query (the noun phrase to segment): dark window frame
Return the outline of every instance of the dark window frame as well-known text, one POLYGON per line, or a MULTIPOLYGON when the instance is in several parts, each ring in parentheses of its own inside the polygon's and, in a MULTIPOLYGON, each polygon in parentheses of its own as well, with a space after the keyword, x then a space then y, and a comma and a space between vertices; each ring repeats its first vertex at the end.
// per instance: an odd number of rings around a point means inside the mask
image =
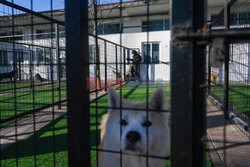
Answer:
MULTIPOLYGON (((164 19, 166 20, 153 20, 149 21, 149 31, 159 31, 170 30, 170 24, 169 19, 164 19)), ((143 32, 147 32, 147 21, 142 21, 141 30, 143 32)))
POLYGON ((8 66, 8 51, 4 50, 0 50, 0 66, 8 66))
POLYGON ((142 52, 143 62, 146 63, 148 62, 150 64, 159 64, 160 60, 160 42, 142 42, 142 52), (158 56, 156 59, 155 56, 153 54, 153 45, 157 45, 156 44, 158 45, 158 56), (146 57, 144 53, 144 45, 150 45, 150 48, 146 48, 150 55, 149 55, 146 57))
POLYGON ((13 36, 13 32, 6 32, 0 33, 0 38, 1 36, 0 40, 3 41, 12 41, 19 40, 23 40, 23 32, 21 31, 15 31, 14 34, 14 38, 13 36), (18 36, 15 36, 16 35, 18 36))
MULTIPOLYGON (((105 24, 98 26, 97 33, 99 35, 113 34, 117 34, 120 33, 120 24, 105 24)), ((89 26, 89 32, 90 34, 94 34, 94 26, 89 26)), ((122 31, 123 33, 123 28, 122 31)))

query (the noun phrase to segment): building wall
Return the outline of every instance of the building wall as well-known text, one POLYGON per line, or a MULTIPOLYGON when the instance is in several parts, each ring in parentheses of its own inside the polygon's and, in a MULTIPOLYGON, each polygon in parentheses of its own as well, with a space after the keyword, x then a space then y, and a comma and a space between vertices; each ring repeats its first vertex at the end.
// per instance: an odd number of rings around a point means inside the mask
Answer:
MULTIPOLYGON (((151 31, 153 32, 149 32, 149 42, 159 42, 160 46, 159 61, 161 62, 158 64, 150 64, 148 69, 149 73, 149 79, 153 81, 160 80, 169 81, 170 79, 170 68, 169 64, 165 64, 170 61, 170 31, 151 31)), ((143 42, 147 42, 147 33, 145 32, 138 32, 138 29, 140 30, 141 28, 137 28, 137 32, 133 33, 123 33, 122 36, 122 45, 127 47, 130 48, 139 48, 139 49, 141 53, 142 48, 142 44, 143 42)), ((119 44, 120 42, 120 34, 112 34, 110 35, 101 35, 99 36, 103 38, 119 44)), ((146 64, 141 63, 140 68, 140 72, 142 79, 146 79, 146 64)), ((125 32, 130 30, 124 30, 125 32)))

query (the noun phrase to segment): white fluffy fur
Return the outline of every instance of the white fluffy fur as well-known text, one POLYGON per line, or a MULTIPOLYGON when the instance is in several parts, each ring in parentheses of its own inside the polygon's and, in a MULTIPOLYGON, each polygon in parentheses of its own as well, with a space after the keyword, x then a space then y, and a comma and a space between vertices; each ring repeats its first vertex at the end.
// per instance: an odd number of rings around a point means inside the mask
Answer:
MULTIPOLYGON (((125 126, 122 126, 122 134, 120 139, 120 109, 110 109, 103 117, 101 125, 101 143, 100 147, 105 150, 121 151, 130 155, 122 155, 122 167, 146 167, 146 158, 138 155, 139 154, 146 154, 147 150, 147 142, 146 127, 142 126, 142 124, 146 119, 146 111, 130 110, 122 109, 122 119, 124 119, 129 123, 125 126), (135 151, 127 150, 126 147, 126 136, 129 131, 134 131, 138 132, 141 136, 141 140, 135 144, 137 149, 135 151)), ((152 121, 152 125, 148 128, 148 151, 149 155, 156 156, 160 156, 165 157, 168 150, 170 137, 170 133, 168 121, 168 114, 165 112, 159 112, 156 110, 167 110, 168 108, 167 100, 163 89, 159 88, 152 96, 149 100, 149 108, 156 111, 149 112, 149 116, 148 120, 152 121)), ((120 154, 99 151, 99 167, 120 167, 120 154)), ((122 108, 135 108, 146 109, 146 102, 140 102, 128 101, 122 98, 122 108)), ((120 98, 114 90, 109 90, 109 107, 120 107, 120 98)), ((149 158, 149 167, 161 167, 165 166, 165 160, 158 159, 154 158, 149 158)))

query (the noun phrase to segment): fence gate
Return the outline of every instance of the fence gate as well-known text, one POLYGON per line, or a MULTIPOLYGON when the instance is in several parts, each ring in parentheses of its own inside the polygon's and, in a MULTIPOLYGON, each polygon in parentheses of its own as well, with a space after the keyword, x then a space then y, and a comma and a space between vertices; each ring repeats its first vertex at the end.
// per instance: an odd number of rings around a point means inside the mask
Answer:
POLYGON ((188 0, 140 0, 134 1, 112 0, 108 1, 96 0, 21 0, 0 0, 0 167, 27 166, 106 166, 147 166, 199 167, 206 166, 249 166, 250 135, 250 52, 250 0, 188 0))

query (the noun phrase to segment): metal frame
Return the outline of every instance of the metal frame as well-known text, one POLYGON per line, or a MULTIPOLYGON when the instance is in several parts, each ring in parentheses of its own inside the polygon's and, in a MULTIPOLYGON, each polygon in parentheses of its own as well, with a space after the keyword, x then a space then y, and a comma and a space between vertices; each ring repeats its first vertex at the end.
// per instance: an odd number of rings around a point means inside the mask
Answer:
POLYGON ((89 75, 88 60, 89 60, 88 51, 88 0, 81 0, 77 1, 65 0, 66 20, 66 43, 67 65, 67 82, 68 114, 68 130, 69 162, 68 160, 69 166, 79 166, 81 163, 81 166, 90 166, 90 126, 89 99, 89 90, 85 89, 87 85, 86 79, 89 75), (81 133, 79 133, 79 128, 81 129, 81 133))
POLYGON ((171 54, 171 134, 171 166, 180 167, 186 166, 187 167, 199 167, 204 166, 205 158, 205 143, 201 140, 205 133, 205 94, 203 85, 205 80, 205 47, 199 45, 193 40, 188 43, 178 40, 177 37, 180 33, 189 33, 196 32, 197 30, 202 28, 205 23, 205 19, 206 13, 204 12, 206 8, 205 0, 192 0, 188 1, 176 0, 171 0, 171 7, 172 11, 171 16, 172 21, 171 24, 172 29, 171 54))

